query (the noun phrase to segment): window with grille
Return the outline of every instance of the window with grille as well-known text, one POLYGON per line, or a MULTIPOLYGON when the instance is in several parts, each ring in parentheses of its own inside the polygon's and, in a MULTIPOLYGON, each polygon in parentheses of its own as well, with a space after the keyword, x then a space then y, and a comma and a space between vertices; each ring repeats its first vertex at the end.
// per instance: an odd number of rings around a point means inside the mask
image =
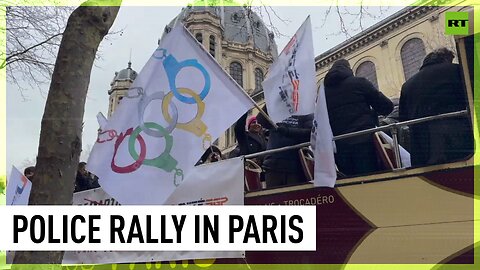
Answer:
POLYGON ((212 56, 215 57, 215 44, 216 46, 215 36, 211 35, 209 38, 209 51, 212 56))
POLYGON ((423 41, 419 38, 412 38, 403 45, 401 49, 401 55, 402 63, 405 79, 407 80, 419 71, 420 66, 421 67, 423 60, 426 55, 425 47, 423 41))
POLYGON ((361 63, 356 70, 356 74, 355 75, 359 77, 363 77, 370 81, 378 90, 378 84, 376 72, 376 68, 374 63, 370 61, 366 61, 362 63, 361 63))
POLYGON ((230 65, 230 74, 235 81, 242 87, 243 87, 243 73, 242 66, 240 63, 236 62, 232 62, 230 65))

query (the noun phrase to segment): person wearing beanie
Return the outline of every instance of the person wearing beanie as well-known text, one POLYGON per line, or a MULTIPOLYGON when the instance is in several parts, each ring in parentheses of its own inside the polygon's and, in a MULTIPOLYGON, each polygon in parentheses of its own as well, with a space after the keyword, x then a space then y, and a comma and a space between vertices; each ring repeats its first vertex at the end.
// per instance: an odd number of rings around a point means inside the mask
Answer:
MULTIPOLYGON (((263 127, 257 122, 256 116, 251 116, 247 119, 248 111, 236 122, 234 129, 235 134, 238 144, 238 155, 246 155, 259 152, 266 150, 266 139, 263 131, 263 127)), ((254 160, 260 166, 264 158, 259 157, 254 160)))

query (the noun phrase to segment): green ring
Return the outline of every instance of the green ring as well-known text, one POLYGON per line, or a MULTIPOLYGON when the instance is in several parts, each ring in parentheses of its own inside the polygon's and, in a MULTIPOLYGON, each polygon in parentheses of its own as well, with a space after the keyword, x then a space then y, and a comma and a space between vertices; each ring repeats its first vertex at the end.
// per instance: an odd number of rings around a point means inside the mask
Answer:
MULTIPOLYGON (((164 152, 157 157, 152 159, 145 159, 142 164, 159 168, 164 170, 168 172, 172 171, 175 167, 178 162, 170 156, 173 144, 173 137, 169 134, 165 128, 158 124, 153 122, 148 122, 144 125, 150 129, 155 129, 159 131, 162 135, 166 143, 164 152)), ((129 139, 129 152, 133 159, 136 160, 140 157, 139 156, 135 149, 135 144, 137 136, 141 133, 142 130, 141 127, 137 127, 132 133, 129 139)))

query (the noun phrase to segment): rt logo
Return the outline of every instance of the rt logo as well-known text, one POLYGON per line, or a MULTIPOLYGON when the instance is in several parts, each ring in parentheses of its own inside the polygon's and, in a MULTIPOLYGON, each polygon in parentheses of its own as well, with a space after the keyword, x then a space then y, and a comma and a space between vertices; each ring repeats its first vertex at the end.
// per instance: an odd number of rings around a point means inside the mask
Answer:
POLYGON ((467 35, 469 34, 468 13, 469 12, 446 12, 445 15, 445 34, 450 35, 467 35))

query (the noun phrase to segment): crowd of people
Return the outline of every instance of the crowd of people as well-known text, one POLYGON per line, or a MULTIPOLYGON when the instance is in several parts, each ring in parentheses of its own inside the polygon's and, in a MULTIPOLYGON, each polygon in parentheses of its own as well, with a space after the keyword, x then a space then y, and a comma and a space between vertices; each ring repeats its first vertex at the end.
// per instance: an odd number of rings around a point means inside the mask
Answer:
MULTIPOLYGON (((80 162, 78 165, 75 182, 74 192, 78 192, 92 189, 100 187, 98 181, 98 177, 91 173, 86 170, 86 162, 80 162)), ((35 170, 35 166, 30 166, 24 169, 24 174, 30 181, 34 181, 35 170)))
MULTIPOLYGON (((365 78, 354 76, 348 60, 340 59, 335 62, 325 76, 324 85, 328 114, 331 127, 334 136, 355 132, 393 123, 464 110, 468 107, 459 65, 451 63, 454 57, 453 52, 445 48, 441 48, 430 53, 426 56, 418 73, 405 82, 402 87, 398 107, 394 110, 394 103, 365 78)), ((457 161, 473 153, 473 138, 471 125, 467 116, 429 121, 399 128, 399 141, 402 146, 410 151, 412 162, 414 167, 457 161)), ((237 148, 229 156, 245 155, 286 146, 290 146, 309 141, 313 115, 293 116, 277 124, 275 129, 261 113, 248 119, 245 113, 234 126, 238 144, 237 148)), ((369 174, 382 169, 375 145, 373 134, 366 134, 336 141, 335 163, 342 175, 352 176, 369 174)), ((254 161, 263 168, 267 188, 306 182, 306 178, 299 159, 298 148, 257 157, 254 161)))
MULTIPOLYGON (((324 87, 329 120, 334 136, 360 131, 399 121, 406 121, 440 114, 464 110, 468 107, 462 80, 461 70, 458 64, 453 64, 454 53, 446 48, 442 48, 427 54, 419 71, 402 85, 398 108, 393 112, 394 104, 366 78, 355 76, 348 61, 344 59, 337 60, 326 74, 324 81, 324 87)), ((467 116, 443 119, 419 123, 400 128, 402 132, 399 142, 410 151, 412 164, 416 167, 443 163, 462 159, 473 153, 473 137, 471 124, 467 116)), ((249 118, 247 112, 236 123, 234 129, 238 144, 228 157, 242 156, 310 141, 313 120, 313 114, 298 116, 292 116, 273 126, 264 115, 269 115, 265 106, 263 112, 249 118)), ((340 173, 347 176, 368 174, 380 170, 373 134, 365 134, 335 141, 335 163, 340 173)), ((251 160, 263 169, 262 178, 268 188, 307 182, 297 148, 284 151, 257 156, 251 160)), ((75 183, 75 192, 99 187, 98 178, 85 169, 86 163, 79 162, 75 183)), ((205 152, 196 165, 219 161, 223 158, 221 150, 213 144, 205 152)), ((23 172, 28 179, 33 180, 35 168, 30 166, 23 172)))

